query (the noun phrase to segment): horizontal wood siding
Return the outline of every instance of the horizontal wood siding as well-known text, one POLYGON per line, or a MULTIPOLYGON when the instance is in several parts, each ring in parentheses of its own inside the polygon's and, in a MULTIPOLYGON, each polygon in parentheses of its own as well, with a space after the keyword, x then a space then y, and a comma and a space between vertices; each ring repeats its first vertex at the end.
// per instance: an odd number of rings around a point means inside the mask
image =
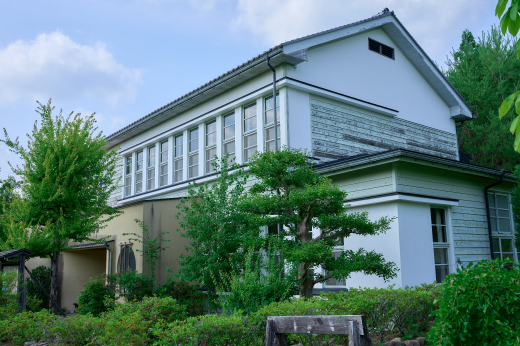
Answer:
POLYGON ((359 170, 332 176, 332 181, 342 190, 348 193, 347 199, 352 199, 394 192, 392 176, 392 169, 390 164, 381 166, 373 167, 367 169, 359 170))
MULTIPOLYGON (((465 266, 470 262, 475 262, 490 258, 487 223, 483 189, 491 181, 461 173, 450 172, 443 170, 404 163, 398 163, 396 172, 397 188, 399 192, 411 193, 455 199, 459 199, 459 205, 451 207, 453 237, 451 241, 454 245, 455 257, 460 259, 465 266)), ((508 194, 508 184, 505 183, 492 190, 508 194)))
POLYGON ((310 101, 311 113, 312 147, 313 156, 325 161, 361 154, 369 154, 399 148, 412 150, 451 159, 458 159, 456 135, 401 119, 377 115, 354 107, 350 107, 334 101, 312 96, 310 101))
POLYGON ((119 157, 117 161, 116 173, 114 179, 115 183, 121 186, 111 193, 107 202, 109 206, 113 207, 117 206, 117 201, 121 199, 123 197, 122 195, 122 185, 124 185, 123 176, 123 158, 119 157))

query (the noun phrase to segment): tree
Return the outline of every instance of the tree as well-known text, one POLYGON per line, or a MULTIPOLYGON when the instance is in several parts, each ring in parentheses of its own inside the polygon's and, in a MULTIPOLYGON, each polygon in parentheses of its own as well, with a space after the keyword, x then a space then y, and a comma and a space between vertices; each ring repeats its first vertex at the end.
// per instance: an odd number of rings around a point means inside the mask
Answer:
POLYGON ((33 251, 34 257, 51 257, 51 298, 56 301, 59 293, 58 278, 57 279, 59 254, 68 248, 71 242, 98 241, 91 236, 94 231, 104 228, 108 222, 121 213, 108 206, 107 201, 111 193, 119 187, 115 178, 117 163, 117 153, 106 149, 106 142, 101 132, 97 132, 93 115, 84 117, 79 114, 63 117, 61 111, 57 117, 52 116, 51 100, 45 105, 38 103, 37 111, 41 117, 41 126, 35 123, 32 134, 28 134, 28 144, 24 148, 17 139, 12 141, 4 128, 5 138, 3 142, 24 161, 22 168, 10 166, 13 172, 23 179, 22 197, 13 199, 12 207, 8 215, 7 239, 0 244, 2 250, 25 247, 33 251))
POLYGON ((0 180, 0 242, 5 241, 7 236, 6 233, 5 226, 3 226, 3 216, 6 212, 13 199, 16 195, 16 190, 21 187, 21 181, 16 181, 15 176, 8 176, 8 178, 4 180, 0 180))
POLYGON ((497 27, 493 27, 476 40, 470 31, 465 30, 462 35, 462 41, 458 50, 454 50, 446 63, 448 68, 445 72, 446 76, 474 111, 474 120, 466 122, 458 128, 458 134, 460 149, 470 156, 472 163, 497 169, 503 169, 513 172, 515 165, 520 164, 520 158, 511 145, 511 135, 509 131, 509 125, 513 118, 513 112, 509 112, 501 121, 497 115, 497 106, 511 93, 520 88, 520 81, 516 77, 520 70, 520 60, 516 59, 516 51, 511 36, 503 37, 497 27))
POLYGON ((202 283, 209 288, 221 287, 222 282, 214 282, 221 277, 220 273, 227 274, 232 273, 245 263, 245 255, 250 248, 259 249, 260 229, 251 226, 246 215, 239 209, 240 201, 245 191, 247 180, 247 174, 235 164, 230 164, 227 158, 223 158, 215 166, 219 174, 213 184, 198 185, 194 182, 190 187, 187 198, 181 200, 177 217, 180 221, 180 227, 179 231, 183 237, 188 238, 190 242, 187 248, 188 254, 180 254, 180 262, 182 267, 179 274, 180 278, 190 282, 197 282, 202 283))
POLYGON ((365 236, 383 234, 390 226, 392 219, 385 217, 373 222, 369 220, 367 213, 347 213, 347 207, 343 204, 348 194, 332 184, 329 178, 318 173, 304 151, 285 148, 281 150, 255 154, 248 164, 250 174, 258 179, 241 200, 240 210, 250 218, 249 225, 284 225, 277 237, 282 242, 281 251, 284 258, 298 266, 299 296, 310 298, 315 284, 324 282, 332 278, 339 280, 345 279, 355 272, 361 272, 382 277, 386 280, 395 277, 397 269, 395 263, 385 261, 382 254, 362 249, 356 251, 345 250, 336 258, 333 253, 337 242, 354 234, 365 236))

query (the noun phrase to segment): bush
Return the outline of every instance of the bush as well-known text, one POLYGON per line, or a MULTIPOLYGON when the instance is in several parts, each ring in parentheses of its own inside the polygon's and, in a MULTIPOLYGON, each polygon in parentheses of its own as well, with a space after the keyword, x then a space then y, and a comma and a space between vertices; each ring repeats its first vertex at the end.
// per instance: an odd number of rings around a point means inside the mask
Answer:
POLYGON ((78 300, 79 305, 78 312, 83 315, 90 314, 94 316, 98 316, 102 313, 108 311, 115 299, 115 291, 110 286, 105 284, 105 280, 102 276, 91 280, 83 284, 85 288, 79 293, 78 300))
POLYGON ((7 319, 0 320, 0 342, 7 342, 11 344, 22 345, 26 342, 35 342, 53 339, 51 329, 56 322, 58 317, 49 313, 48 310, 44 310, 34 313, 30 312, 16 313, 7 319))
POLYGON ((87 315, 78 315, 62 319, 58 319, 52 327, 51 331, 55 338, 62 343, 66 343, 74 345, 86 345, 92 342, 104 332, 104 321, 89 314, 87 315))
POLYGON ((17 272, 13 271, 9 271, 5 272, 0 272, 0 320, 3 320, 9 317, 14 313, 18 312, 17 297, 16 293, 15 288, 17 284, 18 277, 17 272))
POLYGON ((115 280, 118 284, 118 288, 117 292, 121 295, 124 296, 127 301, 141 301, 144 297, 151 296, 153 292, 153 280, 147 275, 143 273, 139 273, 136 271, 131 271, 129 272, 116 274, 117 279, 115 280))
MULTIPOLYGON (((40 306, 30 306, 31 309, 35 310, 39 310, 43 308, 48 309, 49 307, 49 299, 34 280, 29 276, 27 279, 27 295, 41 301, 40 306)), ((33 269, 31 273, 35 278, 45 289, 48 293, 50 292, 51 278, 51 270, 47 267, 42 265, 33 269)))
POLYGON ((432 345, 518 345, 520 336, 520 265, 508 260, 504 261, 500 260, 491 261, 485 260, 449 275, 441 286, 442 298, 440 302, 440 307, 436 313, 435 323, 426 337, 432 345))
POLYGON ((199 316, 203 314, 204 302, 204 294, 200 291, 198 286, 189 284, 183 281, 177 282, 170 278, 169 277, 168 282, 158 288, 155 292, 156 295, 162 297, 169 297, 175 299, 178 303, 187 307, 187 312, 189 317, 199 316))

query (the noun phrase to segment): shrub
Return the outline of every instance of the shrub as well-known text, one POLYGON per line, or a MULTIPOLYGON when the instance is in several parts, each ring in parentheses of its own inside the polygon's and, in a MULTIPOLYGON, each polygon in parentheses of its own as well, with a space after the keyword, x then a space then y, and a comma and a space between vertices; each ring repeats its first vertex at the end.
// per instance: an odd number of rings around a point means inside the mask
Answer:
POLYGON ((51 331, 60 342, 75 345, 86 345, 95 340, 100 334, 102 335, 104 331, 104 321, 89 314, 87 315, 78 315, 71 317, 56 320, 54 325, 52 326, 51 331))
POLYGON ((141 301, 144 297, 152 295, 153 291, 153 280, 147 275, 143 273, 139 273, 135 271, 128 272, 117 274, 118 293, 123 296, 124 296, 127 301, 141 301))
POLYGON ((17 283, 18 277, 17 272, 13 271, 9 271, 5 272, 0 272, 0 320, 4 320, 6 318, 10 316, 14 313, 18 312, 17 297, 15 289, 17 283))
MULTIPOLYGON (((39 310, 43 308, 49 308, 49 299, 34 280, 29 276, 27 279, 27 294, 29 297, 33 297, 43 302, 38 306, 30 306, 34 310, 39 310)), ((47 267, 42 265, 33 269, 31 273, 35 278, 45 289, 48 293, 50 292, 51 278, 51 270, 47 267)))
POLYGON ((187 307, 188 316, 192 317, 204 314, 203 313, 204 301, 204 294, 200 291, 198 286, 189 284, 183 281, 177 282, 170 278, 169 277, 168 282, 158 288, 155 292, 156 295, 162 297, 170 297, 176 300, 178 303, 187 307))
POLYGON ((110 286, 105 284, 105 280, 101 276, 83 284, 85 288, 79 293, 78 300, 79 305, 78 312, 83 315, 90 314, 94 316, 98 316, 102 313, 107 311, 111 306, 107 306, 107 302, 113 302, 115 299, 115 293, 110 286))
POLYGON ((57 321, 58 317, 49 313, 48 310, 44 310, 35 313, 29 312, 17 313, 6 319, 0 320, 0 342, 7 342, 11 344, 22 345, 26 342, 35 342, 52 339, 51 327, 57 321))
POLYGON ((441 286, 442 299, 440 301, 440 307, 436 313, 435 323, 426 337, 432 345, 497 345, 518 345, 520 336, 520 265, 508 260, 504 261, 500 260, 491 261, 485 260, 449 275, 441 286))
POLYGON ((123 304, 118 304, 113 313, 109 313, 102 316, 109 318, 113 316, 129 315, 135 313, 139 313, 143 321, 148 321, 155 323, 162 321, 166 323, 170 323, 177 320, 182 320, 187 319, 186 306, 178 304, 176 300, 170 297, 146 297, 140 302, 134 302, 123 304))

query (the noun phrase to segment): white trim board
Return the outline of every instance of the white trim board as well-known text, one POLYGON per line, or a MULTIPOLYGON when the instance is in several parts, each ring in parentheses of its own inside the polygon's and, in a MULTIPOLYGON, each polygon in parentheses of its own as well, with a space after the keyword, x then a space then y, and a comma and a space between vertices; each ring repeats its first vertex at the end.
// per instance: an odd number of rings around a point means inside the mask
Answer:
POLYGON ((414 196, 399 194, 387 196, 377 196, 370 198, 349 202, 345 202, 345 205, 349 205, 351 207, 356 207, 360 206, 377 204, 395 201, 404 201, 420 203, 433 205, 448 206, 458 206, 459 202, 457 201, 441 199, 426 197, 414 196))

